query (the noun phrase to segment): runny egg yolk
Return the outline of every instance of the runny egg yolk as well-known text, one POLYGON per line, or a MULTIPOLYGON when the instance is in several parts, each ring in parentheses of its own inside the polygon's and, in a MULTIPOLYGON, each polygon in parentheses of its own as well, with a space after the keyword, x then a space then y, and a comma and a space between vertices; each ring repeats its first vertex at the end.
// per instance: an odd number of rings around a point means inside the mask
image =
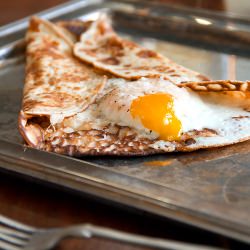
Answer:
POLYGON ((168 94, 162 93, 157 93, 153 94, 150 94, 139 97, 132 101, 130 108, 130 112, 133 118, 139 118, 144 127, 155 132, 159 134, 160 139, 165 140, 171 141, 180 139, 182 129, 182 125, 180 121, 176 116, 174 110, 174 101, 172 96, 168 94))

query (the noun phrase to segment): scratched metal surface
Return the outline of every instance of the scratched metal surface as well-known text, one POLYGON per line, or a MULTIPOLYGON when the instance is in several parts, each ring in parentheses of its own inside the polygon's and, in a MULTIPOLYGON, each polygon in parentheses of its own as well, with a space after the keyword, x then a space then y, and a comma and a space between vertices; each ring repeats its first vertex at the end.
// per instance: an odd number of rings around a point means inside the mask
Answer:
MULTIPOLYGON (((0 163, 2 168, 28 175, 74 189, 145 210, 221 233, 250 243, 250 141, 219 149, 203 150, 191 153, 180 153, 142 157, 125 158, 117 157, 86 157, 82 159, 75 159, 38 151, 33 149, 25 149, 17 128, 17 119, 21 101, 24 78, 24 63, 23 50, 15 51, 13 46, 11 57, 6 53, 1 62, 0 76, 0 163)), ((216 79, 233 79, 244 80, 249 79, 250 58, 240 56, 234 53, 226 54, 219 51, 206 50, 206 46, 200 47, 171 42, 139 33, 132 35, 124 30, 121 34, 147 47, 158 51, 181 64, 216 79)), ((75 14, 75 17, 85 18, 85 15, 75 14)), ((95 5, 98 13, 101 6, 95 5)), ((114 22, 119 31, 119 23, 115 23, 115 18, 114 22)), ((96 16, 96 12, 91 17, 96 16)), ((74 16, 71 12, 70 17, 74 16)))

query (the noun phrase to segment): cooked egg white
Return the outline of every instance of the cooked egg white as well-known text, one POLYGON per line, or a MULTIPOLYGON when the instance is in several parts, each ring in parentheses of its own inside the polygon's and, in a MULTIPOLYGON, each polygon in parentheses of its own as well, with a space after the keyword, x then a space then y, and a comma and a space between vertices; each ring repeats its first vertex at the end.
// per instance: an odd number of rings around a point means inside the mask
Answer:
POLYGON ((184 88, 180 88, 168 81, 160 78, 156 79, 143 78, 137 81, 133 81, 129 82, 122 79, 110 79, 106 89, 106 93, 98 102, 98 109, 104 120, 107 120, 119 125, 132 127, 139 131, 139 134, 153 139, 157 138, 161 140, 170 141, 180 139, 181 134, 193 130, 201 130, 205 128, 213 129, 219 131, 226 123, 228 127, 228 119, 238 116, 249 116, 247 112, 238 107, 225 106, 218 103, 212 103, 203 100, 201 96, 194 92, 184 88))
POLYGON ((218 134, 217 139, 227 135, 228 138, 229 131, 238 131, 243 124, 235 120, 235 117, 249 117, 249 112, 243 110, 242 107, 238 107, 227 102, 225 103, 217 98, 215 102, 214 98, 210 100, 205 96, 184 88, 180 88, 169 81, 159 78, 155 79, 143 78, 137 81, 128 81, 116 78, 108 81, 105 88, 94 104, 90 105, 86 110, 64 120, 64 126, 71 128, 77 131, 90 128, 102 130, 106 126, 113 124, 130 127, 136 130, 138 137, 145 137, 151 140, 158 139, 161 147, 162 142, 169 142, 181 139, 181 134, 195 130, 200 131, 205 128, 215 130, 218 134))

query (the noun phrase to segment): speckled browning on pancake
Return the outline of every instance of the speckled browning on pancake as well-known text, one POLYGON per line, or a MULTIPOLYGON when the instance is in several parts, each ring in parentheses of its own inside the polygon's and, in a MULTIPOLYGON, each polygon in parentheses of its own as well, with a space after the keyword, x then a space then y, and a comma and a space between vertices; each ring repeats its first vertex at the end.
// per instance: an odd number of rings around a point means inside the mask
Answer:
POLYGON ((106 77, 97 73, 90 67, 78 61, 72 54, 72 47, 73 41, 67 33, 52 23, 33 17, 30 22, 30 26, 26 36, 27 44, 27 55, 26 76, 24 89, 23 106, 23 110, 26 114, 45 115, 52 115, 59 114, 63 117, 70 116, 87 108, 89 104, 93 102, 95 98, 106 82, 106 77))
POLYGON ((250 82, 248 81, 217 80, 217 81, 190 82, 182 83, 177 86, 182 87, 188 88, 199 93, 200 95, 204 96, 208 99, 218 100, 218 92, 220 95, 220 100, 221 104, 229 105, 234 106, 238 106, 242 107, 245 111, 250 111, 250 82))
MULTIPOLYGON (((97 155, 135 156, 148 155, 179 151, 186 152, 204 148, 219 147, 244 141, 249 139, 249 135, 243 138, 237 138, 229 142, 220 143, 220 142, 209 145, 204 143, 200 144, 198 141, 200 137, 205 138, 215 138, 218 136, 216 131, 205 129, 201 131, 191 131, 183 135, 181 141, 166 142, 139 137, 137 133, 132 128, 109 125, 101 130, 92 129, 73 132, 69 133, 65 132, 63 128, 54 131, 53 128, 42 129, 41 126, 39 131, 43 130, 43 136, 39 133, 38 133, 40 140, 35 147, 38 149, 72 156, 97 155), (162 144, 161 147, 158 145, 162 144)), ((32 122, 28 125, 33 131, 37 131, 37 124, 32 124, 32 122)))
POLYGON ((195 82, 188 82, 177 85, 180 87, 187 87, 193 90, 194 91, 216 92, 229 91, 241 91, 243 92, 250 91, 250 82, 248 81, 242 82, 244 81, 219 80, 215 81, 211 81, 195 82))
POLYGON ((108 131, 91 129, 89 130, 83 130, 71 133, 65 133, 61 131, 58 131, 51 134, 47 134, 46 138, 44 142, 40 147, 40 149, 53 152, 76 156, 87 155, 143 155, 152 154, 160 151, 155 149, 148 147, 153 142, 145 138, 137 138, 137 135, 132 133, 129 128, 117 128, 117 133, 112 133, 108 131))
POLYGON ((141 77, 150 77, 161 76, 174 82, 175 83, 180 83, 184 81, 198 81, 209 80, 207 77, 203 76, 198 73, 185 68, 181 66, 153 51, 142 47, 130 41, 121 38, 112 29, 110 22, 106 16, 102 16, 97 21, 93 22, 87 31, 82 34, 80 42, 76 43, 74 50, 74 54, 80 59, 117 76, 127 79, 138 79, 141 77))

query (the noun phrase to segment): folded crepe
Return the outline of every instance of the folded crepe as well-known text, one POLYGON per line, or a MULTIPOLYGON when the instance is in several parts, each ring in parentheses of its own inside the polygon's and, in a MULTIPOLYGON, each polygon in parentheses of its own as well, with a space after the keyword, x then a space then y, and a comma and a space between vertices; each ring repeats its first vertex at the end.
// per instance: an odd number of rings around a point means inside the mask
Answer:
POLYGON ((23 93, 23 100, 20 121, 20 131, 30 145, 37 146, 42 139, 43 131, 36 123, 29 123, 33 119, 38 119, 46 124, 48 122, 52 126, 65 118, 76 114, 86 109, 95 99, 99 91, 104 87, 106 80, 105 76, 96 73, 93 69, 86 65, 81 63, 73 56, 72 51, 74 41, 74 37, 67 30, 55 25, 48 21, 33 17, 30 22, 26 37, 27 44, 26 57, 26 72, 25 83, 23 93))
POLYGON ((106 15, 102 15, 97 21, 93 23, 87 31, 82 34, 81 41, 76 44, 74 50, 75 55, 84 61, 91 64, 96 67, 107 71, 117 76, 130 80, 134 80, 143 77, 156 77, 160 76, 175 83, 180 83, 186 81, 198 81, 209 80, 207 77, 191 70, 187 69, 154 51, 144 48, 131 41, 122 38, 116 34, 111 25, 110 21, 106 15))
POLYGON ((57 25, 37 18, 32 18, 27 34, 27 64, 23 103, 19 119, 19 127, 21 133, 28 144, 38 149, 76 156, 89 155, 142 155, 178 151, 190 151, 202 148, 207 148, 228 145, 249 139, 250 135, 249 98, 249 82, 227 81, 212 81, 198 73, 185 68, 154 52, 122 38, 112 29, 109 19, 102 15, 96 22, 81 25, 78 21, 76 27, 84 27, 80 41, 76 42, 78 35, 72 33, 74 22, 69 25, 65 22, 57 25), (70 31, 66 30, 67 26, 71 26, 70 31))

